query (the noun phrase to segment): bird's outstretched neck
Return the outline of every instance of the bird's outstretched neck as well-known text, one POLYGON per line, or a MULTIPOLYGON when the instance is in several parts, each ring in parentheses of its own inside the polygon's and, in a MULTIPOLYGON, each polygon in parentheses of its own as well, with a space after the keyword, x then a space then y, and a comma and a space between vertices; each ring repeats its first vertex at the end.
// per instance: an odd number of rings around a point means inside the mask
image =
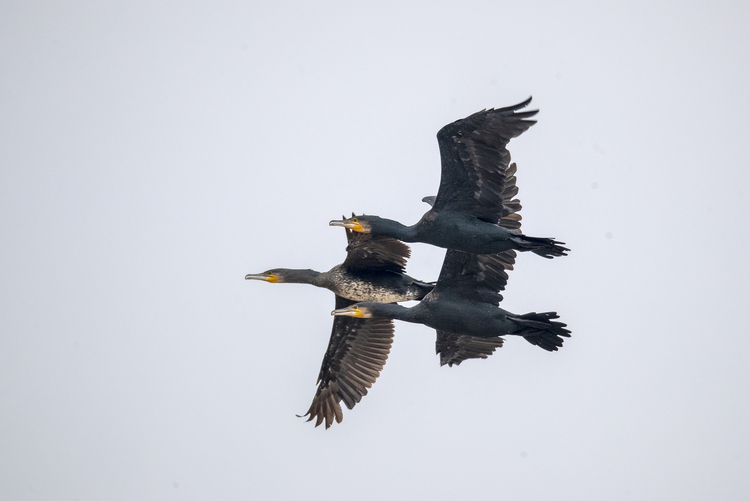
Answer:
POLYGON ((259 274, 252 274, 246 275, 245 279, 253 279, 276 283, 291 283, 310 284, 318 286, 323 286, 320 280, 324 278, 325 274, 311 269, 296 269, 278 268, 259 274))
POLYGON ((371 221, 371 233, 389 237, 391 237, 406 242, 416 242, 418 237, 417 232, 417 225, 407 226, 397 221, 383 218, 379 218, 376 220, 371 221))

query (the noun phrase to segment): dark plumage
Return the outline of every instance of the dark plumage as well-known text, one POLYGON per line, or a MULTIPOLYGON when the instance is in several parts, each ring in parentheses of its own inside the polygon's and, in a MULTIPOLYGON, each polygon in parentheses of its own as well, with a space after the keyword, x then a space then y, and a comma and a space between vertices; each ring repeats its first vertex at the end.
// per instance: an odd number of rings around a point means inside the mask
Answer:
MULTIPOLYGON (((393 321, 385 318, 359 319, 348 317, 335 317, 330 340, 322 363, 317 382, 318 388, 308 411, 301 417, 308 416, 307 422, 316 419, 315 427, 324 422, 327 430, 335 421, 339 423, 344 419, 340 403, 342 399, 350 411, 367 393, 367 389, 375 383, 387 360, 393 340, 394 328, 393 321)), ((336 295, 336 308, 343 308, 354 303, 336 295)))
POLYGON ((512 227, 498 225, 499 220, 514 209, 503 204, 503 195, 511 155, 505 147, 510 139, 519 135, 536 122, 528 119, 538 111, 515 112, 529 105, 530 98, 523 102, 506 108, 485 110, 443 127, 437 135, 441 156, 441 180, 438 194, 431 202, 432 207, 416 225, 406 226, 396 221, 375 216, 358 216, 347 219, 330 221, 331 225, 342 226, 356 231, 391 237, 407 242, 422 242, 445 248, 477 254, 493 254, 509 250, 530 251, 547 258, 566 255, 567 248, 553 239, 525 236, 512 227))
MULTIPOLYGON (((363 318, 397 319, 414 323, 419 323, 435 328, 439 337, 443 334, 443 348, 448 352, 459 347, 453 336, 466 335, 491 339, 504 335, 520 335, 531 343, 549 351, 556 351, 563 343, 563 337, 571 337, 565 323, 554 321, 558 316, 555 312, 515 314, 497 307, 502 298, 498 291, 504 289, 507 278, 502 261, 493 255, 478 255, 448 249, 439 278, 435 287, 418 305, 408 308, 395 304, 384 304, 368 302, 357 303, 334 311, 333 315, 363 318)), ((462 347, 467 351, 473 349, 478 353, 482 353, 483 346, 475 343, 475 347, 462 347)), ((442 348, 439 342, 437 348, 442 348)))

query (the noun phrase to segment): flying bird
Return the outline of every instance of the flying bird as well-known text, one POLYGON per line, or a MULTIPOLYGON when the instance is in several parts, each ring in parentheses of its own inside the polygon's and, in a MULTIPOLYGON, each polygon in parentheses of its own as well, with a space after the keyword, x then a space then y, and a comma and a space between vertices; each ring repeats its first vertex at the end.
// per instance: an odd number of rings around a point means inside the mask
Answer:
POLYGON ((420 281, 405 274, 406 261, 411 252, 408 246, 393 238, 370 234, 358 233, 347 230, 347 256, 343 263, 326 272, 320 272, 309 269, 295 269, 279 268, 271 269, 259 274, 247 274, 244 279, 262 280, 271 283, 301 283, 329 289, 341 298, 358 301, 395 302, 422 299, 435 285, 420 281))
POLYGON ((428 197, 432 207, 415 225, 407 226, 393 220, 370 215, 353 216, 347 219, 329 221, 329 225, 343 227, 359 232, 391 237, 406 242, 422 242, 448 249, 458 250, 474 254, 496 254, 507 250, 530 251, 546 258, 566 255, 567 249, 553 239, 526 236, 515 229, 502 226, 497 223, 509 210, 503 203, 503 193, 510 161, 510 154, 506 147, 511 138, 517 137, 536 122, 528 119, 536 114, 539 110, 516 112, 531 103, 530 97, 522 103, 504 108, 484 110, 445 126, 437 134, 441 157, 441 177, 440 186, 436 197, 428 197))
MULTIPOLYGON (((319 272, 308 269, 296 269, 276 268, 257 274, 248 274, 244 278, 275 283, 305 283, 328 289, 335 293, 336 308, 343 308, 357 301, 379 301, 392 302, 422 299, 435 285, 420 281, 405 274, 406 261, 410 255, 409 247, 396 239, 375 235, 347 231, 347 256, 343 263, 326 272, 319 272)), ((340 423, 343 417, 340 403, 342 399, 350 410, 359 402, 378 377, 386 362, 392 344, 394 327, 391 319, 371 319, 365 320, 341 317, 334 319, 331 335, 318 378, 316 394, 306 415, 309 421, 315 418, 317 427, 324 421, 327 429, 335 421, 340 423)))
POLYGON ((530 313, 518 315, 497 307, 503 298, 498 291, 504 289, 508 278, 502 258, 489 254, 472 254, 455 250, 448 250, 435 288, 414 307, 409 308, 396 304, 385 304, 369 302, 362 302, 334 310, 331 315, 369 319, 394 319, 427 325, 437 330, 438 339, 450 340, 452 336, 468 335, 477 338, 495 339, 504 335, 517 335, 548 351, 555 351, 562 346, 564 337, 571 337, 566 324, 554 320, 559 318, 556 312, 530 313))

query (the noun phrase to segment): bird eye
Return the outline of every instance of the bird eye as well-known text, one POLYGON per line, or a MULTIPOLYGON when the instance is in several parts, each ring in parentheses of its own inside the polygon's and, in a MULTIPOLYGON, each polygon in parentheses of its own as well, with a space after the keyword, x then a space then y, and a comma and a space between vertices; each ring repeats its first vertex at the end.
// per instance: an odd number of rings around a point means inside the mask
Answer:
POLYGON ((356 223, 358 222, 358 219, 357 218, 353 218, 352 217, 351 222, 356 223))

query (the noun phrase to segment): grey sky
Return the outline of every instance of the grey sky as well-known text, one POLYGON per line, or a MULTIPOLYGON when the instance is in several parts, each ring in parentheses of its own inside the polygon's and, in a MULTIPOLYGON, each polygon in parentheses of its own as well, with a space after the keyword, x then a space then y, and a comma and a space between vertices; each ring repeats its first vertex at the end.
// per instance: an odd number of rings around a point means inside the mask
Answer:
MULTIPOLYGON (((746 324, 749 244, 750 10, 745 2, 375 2, 371 3, 249 2, 4 2, 0 7, 0 424, 0 498, 13 500, 246 499, 557 499, 747 499, 750 495, 749 328, 746 324), (532 94, 540 122, 508 145, 518 168, 524 232, 558 238, 572 248, 571 256, 552 260, 520 255, 501 306, 517 313, 556 310, 574 332, 561 351, 550 354, 514 338, 488 359, 441 368, 434 353, 434 330, 399 322, 389 362, 368 396, 328 432, 294 417, 308 408, 330 331, 333 294, 313 287, 245 282, 242 277, 274 267, 328 269, 344 259, 345 232, 326 223, 354 210, 414 223, 428 207, 419 200, 438 191, 439 157, 435 135, 440 126, 479 110, 515 104, 532 94)), ((423 280, 436 280, 444 251, 415 243, 407 272, 423 280)))

